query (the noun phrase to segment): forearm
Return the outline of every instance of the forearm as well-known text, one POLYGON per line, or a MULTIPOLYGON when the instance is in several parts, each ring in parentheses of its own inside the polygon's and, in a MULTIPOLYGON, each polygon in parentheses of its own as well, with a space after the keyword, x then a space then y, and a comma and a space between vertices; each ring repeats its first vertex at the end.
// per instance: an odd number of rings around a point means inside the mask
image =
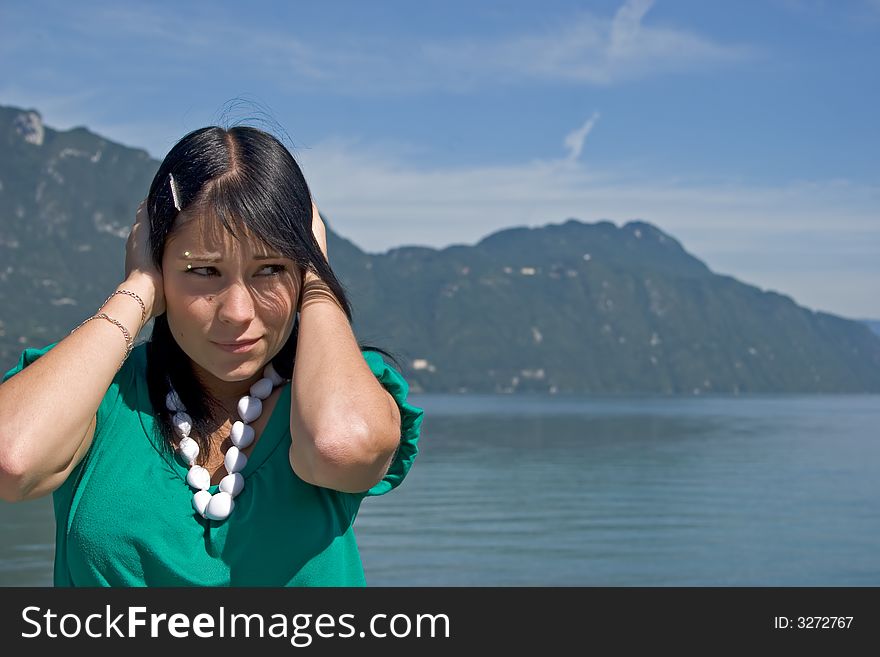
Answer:
MULTIPOLYGON (((43 477, 63 471, 74 457, 95 414, 115 375, 126 350, 126 344, 121 329, 105 319, 97 318, 87 322, 65 337, 51 350, 0 386, 0 475, 4 489, 29 488, 43 477)), ((101 311, 120 322, 134 338, 142 327, 142 309, 135 299, 120 293, 111 297, 101 311)), ((115 289, 130 289, 141 297, 145 304, 152 304, 147 287, 134 280, 128 280, 115 289)))
POLYGON ((359 348, 347 318, 330 289, 309 271, 305 278, 291 396, 291 464, 300 476, 318 485, 351 492, 366 490, 381 476, 399 439, 399 412, 394 401, 372 373, 359 348))

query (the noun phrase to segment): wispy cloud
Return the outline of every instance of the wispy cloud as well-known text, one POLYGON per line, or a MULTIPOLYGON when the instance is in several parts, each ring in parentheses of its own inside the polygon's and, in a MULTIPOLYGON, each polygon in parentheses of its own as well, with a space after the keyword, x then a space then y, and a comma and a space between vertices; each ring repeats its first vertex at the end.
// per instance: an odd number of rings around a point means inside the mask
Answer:
POLYGON ((564 140, 564 145, 569 151, 568 160, 573 161, 577 160, 581 153, 585 139, 592 130, 600 115, 595 111, 593 114, 581 127, 567 135, 564 140))
POLYGON ((444 66, 461 73, 475 65, 476 72, 470 71, 467 77, 483 83, 492 79, 508 81, 539 79, 603 85, 654 74, 688 70, 748 60, 760 55, 759 49, 741 44, 724 44, 680 28, 645 24, 644 18, 653 4, 653 0, 627 0, 610 19, 586 13, 567 18, 552 29, 540 34, 510 35, 492 41, 425 44, 424 51, 425 57, 437 67, 444 66))
MULTIPOLYGON (((613 16, 599 16, 584 12, 558 18, 547 28, 530 32, 465 38, 431 39, 403 34, 338 34, 331 40, 271 27, 243 23, 219 10, 206 13, 189 6, 170 13, 148 4, 96 8, 85 6, 70 10, 66 33, 56 35, 47 45, 51 51, 100 59, 104 77, 112 70, 113 62, 105 59, 111 43, 139 54, 137 68, 132 70, 132 58, 124 58, 127 69, 115 73, 139 79, 192 82, 195 70, 202 74, 219 72, 248 79, 270 79, 286 90, 309 88, 345 94, 409 94, 435 90, 461 92, 502 85, 548 81, 555 83, 605 85, 634 78, 743 61, 759 54, 754 47, 740 44, 725 44, 676 26, 650 24, 646 17, 654 0, 626 0, 613 16), (180 29, 190 23, 199 29, 180 29)), ((17 48, 9 44, 3 50, 9 55, 17 48)), ((20 39, 14 43, 27 43, 33 39, 20 39)), ((38 27, 28 28, 36 36, 38 27)))

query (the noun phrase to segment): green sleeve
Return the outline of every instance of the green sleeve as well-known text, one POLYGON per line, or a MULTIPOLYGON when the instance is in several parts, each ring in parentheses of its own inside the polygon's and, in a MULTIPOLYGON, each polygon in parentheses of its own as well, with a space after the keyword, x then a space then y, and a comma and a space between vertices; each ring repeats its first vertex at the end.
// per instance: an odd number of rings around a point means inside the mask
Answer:
POLYGON ((386 362, 378 351, 361 351, 373 373, 386 390, 390 393, 397 403, 401 417, 400 442, 391 464, 385 476, 369 490, 355 495, 362 497, 382 495, 399 486, 409 471, 419 451, 418 444, 424 410, 410 404, 407 400, 409 385, 400 373, 386 362))

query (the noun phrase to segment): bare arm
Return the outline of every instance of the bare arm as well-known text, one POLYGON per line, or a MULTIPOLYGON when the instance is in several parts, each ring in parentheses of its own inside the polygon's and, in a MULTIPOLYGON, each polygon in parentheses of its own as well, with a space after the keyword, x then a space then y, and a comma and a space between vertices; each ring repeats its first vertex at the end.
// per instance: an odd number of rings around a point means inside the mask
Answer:
POLYGON ((400 438, 400 415, 396 402, 375 377, 360 350, 347 318, 330 289, 314 273, 306 272, 302 291, 301 312, 291 396, 291 436, 290 461, 295 473, 302 479, 312 484, 347 492, 363 492, 384 477, 400 438))
MULTIPOLYGON (((48 494, 60 486, 88 449, 94 433, 96 412, 116 373, 126 348, 123 332, 107 320, 99 318, 88 321, 29 366, 0 385, 0 498, 11 501, 29 499, 48 494)), ((135 299, 127 295, 114 295, 104 306, 102 312, 122 323, 134 338, 142 327, 142 309, 135 299)), ((151 286, 137 275, 116 288, 130 290, 141 296, 150 314, 152 301, 151 286)))

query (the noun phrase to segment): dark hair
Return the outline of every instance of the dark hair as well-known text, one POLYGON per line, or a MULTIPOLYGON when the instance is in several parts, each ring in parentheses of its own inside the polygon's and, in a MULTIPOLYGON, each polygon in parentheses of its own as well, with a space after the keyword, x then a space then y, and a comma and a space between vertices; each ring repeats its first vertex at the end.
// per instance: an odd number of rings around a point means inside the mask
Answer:
MULTIPOLYGON (((312 197, 300 168, 287 148, 275 136, 254 127, 237 126, 227 129, 211 126, 192 131, 175 144, 161 164, 151 184, 147 201, 150 228, 149 241, 153 264, 161 271, 164 248, 178 214, 168 175, 173 174, 181 212, 198 216, 219 218, 226 230, 238 240, 234 226, 243 227, 280 254, 293 260, 299 267, 313 271, 330 287, 351 323, 352 315, 346 293, 323 254, 312 232, 312 197)), ((199 462, 204 463, 210 453, 209 433, 217 428, 211 424, 212 413, 221 409, 222 404, 201 386, 189 358, 178 345, 169 328, 167 314, 155 317, 151 335, 146 346, 148 388, 162 442, 170 449, 174 447, 175 435, 165 400, 172 385, 192 420, 192 436, 199 444, 199 462)), ((284 378, 291 378, 296 350, 299 322, 297 315, 289 339, 272 361, 275 370, 284 378)), ((394 360, 393 356, 380 348, 358 343, 360 349, 376 351, 394 360)))

